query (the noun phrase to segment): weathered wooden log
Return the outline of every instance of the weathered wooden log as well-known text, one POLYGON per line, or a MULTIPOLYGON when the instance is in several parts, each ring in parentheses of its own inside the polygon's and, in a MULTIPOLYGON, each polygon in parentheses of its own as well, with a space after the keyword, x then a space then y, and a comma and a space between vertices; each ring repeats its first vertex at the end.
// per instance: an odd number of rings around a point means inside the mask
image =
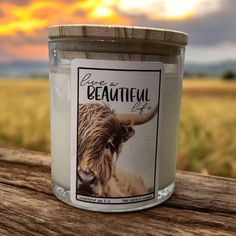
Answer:
POLYGON ((55 198, 51 191, 50 170, 50 156, 46 154, 19 149, 11 148, 0 148, 0 235, 93 235, 235 235, 236 229, 236 180, 218 177, 201 175, 188 172, 177 171, 176 188, 174 195, 165 203, 158 207, 138 212, 128 213, 110 214, 91 212, 74 208, 59 201, 55 198))

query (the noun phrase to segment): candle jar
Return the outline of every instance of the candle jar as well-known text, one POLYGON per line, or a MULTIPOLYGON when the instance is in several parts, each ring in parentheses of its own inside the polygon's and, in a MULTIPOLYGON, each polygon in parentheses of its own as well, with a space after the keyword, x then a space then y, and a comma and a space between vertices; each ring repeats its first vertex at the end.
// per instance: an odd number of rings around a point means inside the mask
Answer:
POLYGON ((169 198, 174 190, 176 166, 176 152, 181 94, 184 56, 185 47, 187 43, 187 35, 181 32, 151 28, 89 25, 57 25, 49 27, 50 88, 51 94, 51 133, 52 173, 53 191, 57 198, 70 205, 84 209, 107 212, 123 212, 143 209, 157 205, 169 198))

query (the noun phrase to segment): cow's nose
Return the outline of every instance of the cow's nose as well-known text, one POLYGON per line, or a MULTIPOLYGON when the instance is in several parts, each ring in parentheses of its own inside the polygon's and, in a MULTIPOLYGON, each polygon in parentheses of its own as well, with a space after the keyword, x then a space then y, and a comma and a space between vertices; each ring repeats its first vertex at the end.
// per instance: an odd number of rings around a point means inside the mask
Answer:
POLYGON ((91 185, 95 183, 96 177, 93 172, 89 171, 91 172, 88 172, 88 173, 82 170, 79 170, 78 173, 79 180, 80 180, 82 184, 91 186, 91 185))

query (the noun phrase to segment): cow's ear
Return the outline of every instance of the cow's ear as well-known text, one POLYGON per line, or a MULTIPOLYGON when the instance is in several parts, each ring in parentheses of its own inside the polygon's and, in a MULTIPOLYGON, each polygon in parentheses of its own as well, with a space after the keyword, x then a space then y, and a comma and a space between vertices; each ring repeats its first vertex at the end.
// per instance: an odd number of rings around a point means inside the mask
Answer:
POLYGON ((121 132, 122 142, 125 142, 132 137, 135 133, 134 128, 133 130, 132 126, 127 125, 123 125, 121 128, 121 132))

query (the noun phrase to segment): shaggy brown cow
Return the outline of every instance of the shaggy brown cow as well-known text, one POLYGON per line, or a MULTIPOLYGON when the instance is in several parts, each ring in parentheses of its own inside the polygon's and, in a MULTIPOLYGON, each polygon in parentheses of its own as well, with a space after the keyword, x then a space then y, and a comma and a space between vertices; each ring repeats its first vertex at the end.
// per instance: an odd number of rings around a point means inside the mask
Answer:
POLYGON ((135 132, 132 126, 135 125, 139 125, 147 122, 155 116, 157 108, 142 115, 137 115, 117 114, 106 105, 97 103, 93 103, 89 104, 79 104, 78 147, 78 193, 93 196, 105 196, 116 197, 138 195, 147 193, 147 189, 145 186, 141 177, 131 175, 116 168, 116 162, 122 147, 123 143, 133 136, 135 132))

